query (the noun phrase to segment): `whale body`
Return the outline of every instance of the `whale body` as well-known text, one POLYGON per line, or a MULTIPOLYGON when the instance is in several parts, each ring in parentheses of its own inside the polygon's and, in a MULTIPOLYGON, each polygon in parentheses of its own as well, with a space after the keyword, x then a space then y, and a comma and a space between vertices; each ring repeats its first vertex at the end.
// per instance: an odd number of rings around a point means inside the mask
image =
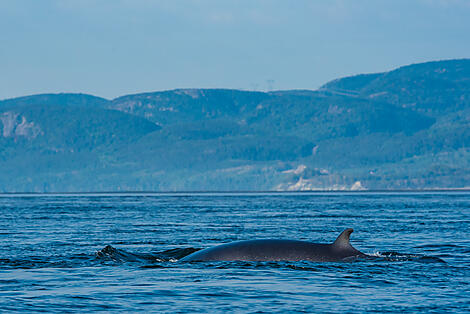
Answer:
POLYGON ((304 241, 267 239, 257 240, 238 241, 201 250, 184 257, 181 261, 262 261, 302 261, 329 262, 347 260, 366 256, 365 254, 355 249, 350 243, 350 235, 354 230, 350 228, 343 231, 332 244, 321 244, 304 241))

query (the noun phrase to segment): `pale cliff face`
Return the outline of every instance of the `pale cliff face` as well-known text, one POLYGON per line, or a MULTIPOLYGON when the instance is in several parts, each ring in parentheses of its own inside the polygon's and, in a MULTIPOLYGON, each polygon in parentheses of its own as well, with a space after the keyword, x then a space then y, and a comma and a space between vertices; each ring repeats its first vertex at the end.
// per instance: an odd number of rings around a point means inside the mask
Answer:
POLYGON ((28 122, 26 117, 22 116, 18 113, 8 111, 0 114, 0 127, 1 135, 6 138, 12 137, 14 138, 23 137, 29 139, 34 139, 39 135, 43 133, 39 125, 37 125, 33 122, 28 122))

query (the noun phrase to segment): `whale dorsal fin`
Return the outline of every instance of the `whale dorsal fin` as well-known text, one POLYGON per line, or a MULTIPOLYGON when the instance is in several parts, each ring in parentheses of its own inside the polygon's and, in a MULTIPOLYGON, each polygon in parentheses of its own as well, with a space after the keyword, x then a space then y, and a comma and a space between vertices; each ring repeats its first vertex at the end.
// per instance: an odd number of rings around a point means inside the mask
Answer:
POLYGON ((352 228, 348 228, 341 233, 335 241, 334 240, 333 246, 342 247, 352 247, 350 243, 350 236, 353 231, 353 229, 352 228))

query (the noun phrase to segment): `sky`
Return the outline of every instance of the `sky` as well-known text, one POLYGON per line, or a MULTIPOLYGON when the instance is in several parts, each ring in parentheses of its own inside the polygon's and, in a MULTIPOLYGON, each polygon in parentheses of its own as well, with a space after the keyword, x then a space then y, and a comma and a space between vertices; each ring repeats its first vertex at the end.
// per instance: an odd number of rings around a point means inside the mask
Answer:
POLYGON ((435 60, 470 57, 470 0, 208 0, 0 0, 0 99, 42 93, 72 92, 87 93, 111 99, 126 94, 181 88, 228 88, 255 90, 315 89, 328 81, 340 77, 363 73, 382 72, 404 65, 435 60))

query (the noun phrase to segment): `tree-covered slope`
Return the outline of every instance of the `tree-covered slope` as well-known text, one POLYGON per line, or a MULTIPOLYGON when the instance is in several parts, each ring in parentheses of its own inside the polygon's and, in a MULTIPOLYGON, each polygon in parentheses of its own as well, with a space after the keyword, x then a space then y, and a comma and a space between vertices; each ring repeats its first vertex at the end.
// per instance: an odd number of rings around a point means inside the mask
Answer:
MULTIPOLYGON (((117 111, 97 107, 93 108, 89 104, 81 103, 66 104, 56 102, 50 105, 44 102, 26 105, 23 101, 16 107, 11 101, 0 107, 0 185, 4 190, 42 190, 44 186, 51 186, 51 179, 44 179, 44 175, 53 177, 57 175, 64 176, 82 171, 86 169, 95 169, 98 176, 115 150, 129 144, 148 133, 158 130, 159 126, 144 119, 117 111), (35 188, 24 188, 25 181, 30 183, 25 186, 31 186, 35 188)), ((56 185, 56 189, 61 190, 60 185, 56 185)), ((82 184, 86 184, 86 178, 82 184)))
POLYGON ((470 107, 470 59, 437 61, 405 66, 389 72, 367 75, 361 75, 335 80, 324 85, 321 89, 333 92, 340 92, 351 91, 351 93, 360 97, 384 101, 400 107, 410 108, 434 116, 470 107))
POLYGON ((268 92, 256 92, 221 89, 185 89, 129 95, 110 100, 83 94, 44 94, 0 101, 0 191, 98 191, 139 190, 273 190, 328 189, 456 188, 470 186, 470 59, 432 62, 407 66, 385 73, 359 75, 335 80, 326 84, 319 91, 299 90, 268 92))
POLYGON ((96 108, 102 107, 103 108, 108 105, 109 101, 103 98, 98 97, 91 95, 85 94, 63 93, 58 94, 42 94, 27 96, 4 100, 0 101, 0 110, 6 107, 15 107, 32 106, 30 105, 39 106, 49 106, 53 105, 68 106, 87 107, 96 108))
POLYGON ((228 118, 236 118, 242 116, 251 111, 263 100, 270 97, 268 94, 260 92, 251 92, 235 90, 219 89, 179 89, 177 90, 130 95, 117 98, 112 101, 111 108, 141 116, 163 125, 213 119, 228 118))

